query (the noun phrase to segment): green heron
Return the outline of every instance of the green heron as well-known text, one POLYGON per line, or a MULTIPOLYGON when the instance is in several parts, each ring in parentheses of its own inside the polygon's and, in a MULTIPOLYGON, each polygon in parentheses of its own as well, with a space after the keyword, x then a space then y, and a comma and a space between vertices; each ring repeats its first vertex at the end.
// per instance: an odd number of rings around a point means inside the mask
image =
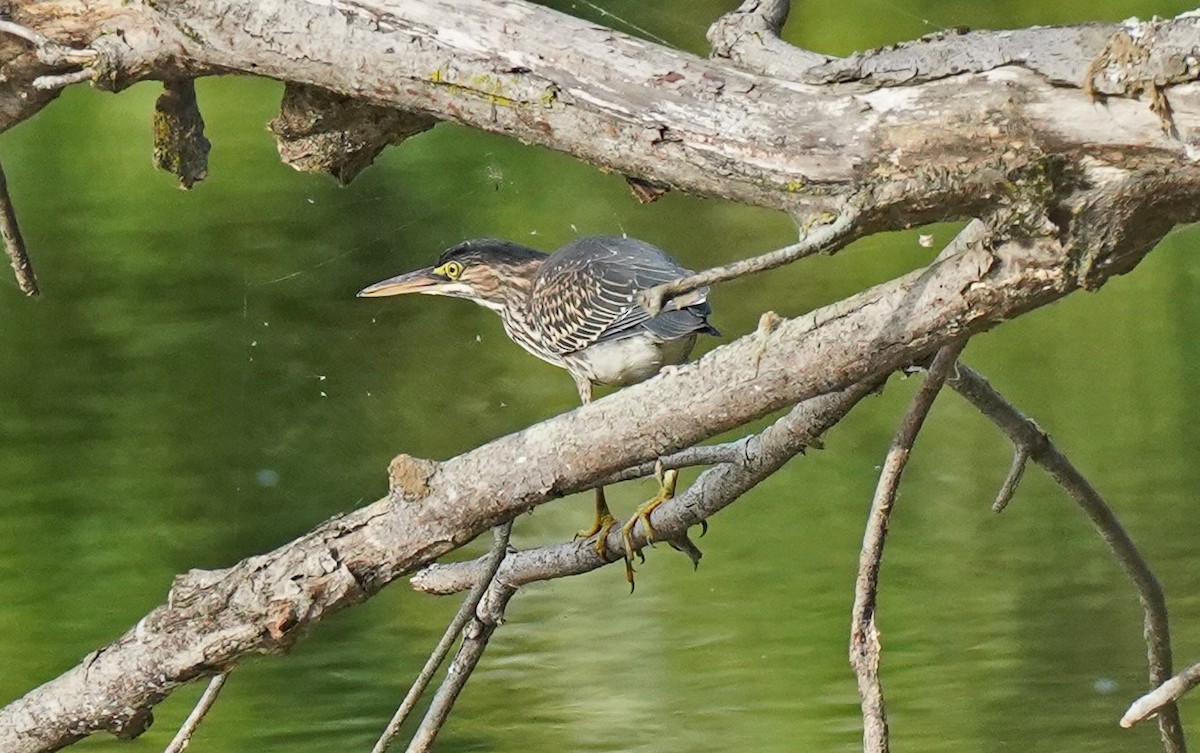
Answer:
MULTIPOLYGON (((567 370, 574 379, 582 403, 591 402, 593 385, 620 387, 645 380, 667 366, 684 362, 692 349, 698 333, 719 334, 707 321, 710 309, 705 288, 673 299, 654 317, 638 301, 638 292, 690 274, 659 248, 637 239, 618 237, 590 237, 574 240, 549 255, 510 241, 493 239, 468 240, 445 251, 433 266, 384 280, 359 291, 359 298, 417 293, 465 298, 500 314, 507 336, 536 357, 567 370)), ((644 524, 648 541, 653 535, 648 514, 674 493, 675 471, 668 471, 655 498, 641 506, 621 529, 629 578, 632 548, 631 531, 640 519, 644 524)), ((606 538, 616 522, 607 505, 602 487, 596 489, 596 518, 591 528, 578 533, 583 537, 598 536, 593 546, 602 557, 607 557, 606 538)))

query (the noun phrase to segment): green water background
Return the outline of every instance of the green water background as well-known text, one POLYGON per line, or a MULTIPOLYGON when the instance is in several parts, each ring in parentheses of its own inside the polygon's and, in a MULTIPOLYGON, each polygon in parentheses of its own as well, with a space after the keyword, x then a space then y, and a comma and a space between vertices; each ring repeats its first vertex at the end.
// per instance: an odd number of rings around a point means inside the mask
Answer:
MULTIPOLYGON (((352 296, 364 284, 427 263, 442 247, 479 235, 510 237, 548 250, 578 235, 627 233, 659 244, 696 269, 777 247, 794 239, 794 226, 781 214, 673 193, 651 207, 635 204, 621 179, 554 153, 447 124, 391 150, 348 189, 280 165, 266 129, 281 90, 275 82, 223 79, 197 85, 213 148, 210 178, 188 194, 150 167, 150 114, 158 86, 142 84, 116 97, 77 86, 37 117, 0 137, 0 149, 46 297, 34 303, 0 282, 0 704, 61 673, 162 601, 175 573, 222 566, 278 546, 331 516, 383 495, 386 463, 397 452, 444 459, 576 405, 570 378, 509 344, 493 314, 467 303, 432 299, 361 301, 352 296)), ((713 520, 699 572, 666 547, 652 551, 631 597, 617 568, 523 590, 443 734, 438 750, 849 751, 859 748, 858 698, 846 658, 848 618, 862 523, 889 436, 917 382, 896 380, 828 435, 826 450, 798 460, 713 520)), ((1154 725, 1124 732, 1115 721, 1146 684, 1140 613, 1133 591, 1079 513, 1041 473, 1032 469, 1007 514, 987 510, 1011 458, 1006 440, 955 396, 939 399, 904 482, 882 576, 883 675, 896 748, 917 751, 1156 751, 1154 725)), ((972 342, 965 357, 1050 432, 1107 497, 1158 573, 1169 596, 1179 663, 1200 657, 1200 577, 1194 564, 1200 440, 1195 384, 1200 372, 1199 232, 1178 229, 1131 275, 1014 321, 972 342)), ((412 593, 403 583, 317 627, 289 656, 250 660, 237 672, 192 746, 195 751, 366 751, 455 608, 455 602, 412 593)), ((959 25, 998 28, 1181 13, 1186 2, 900 2, 801 2, 787 28, 789 41, 838 55, 959 25)), ((845 252, 714 289, 714 322, 731 338, 752 331, 762 310, 793 316, 914 268, 931 258, 914 231, 870 237, 845 252)), ((561 10, 703 53, 705 26, 734 2, 557 2, 561 10)), ((589 518, 586 496, 548 505, 516 521, 516 545, 562 541, 589 518)), ((179 691, 158 708, 156 726, 131 744, 98 737, 79 746, 92 751, 160 751, 201 689, 179 691)), ((609 491, 620 514, 654 491, 645 481, 609 491)), ((925 229, 945 243, 954 226, 925 229)))

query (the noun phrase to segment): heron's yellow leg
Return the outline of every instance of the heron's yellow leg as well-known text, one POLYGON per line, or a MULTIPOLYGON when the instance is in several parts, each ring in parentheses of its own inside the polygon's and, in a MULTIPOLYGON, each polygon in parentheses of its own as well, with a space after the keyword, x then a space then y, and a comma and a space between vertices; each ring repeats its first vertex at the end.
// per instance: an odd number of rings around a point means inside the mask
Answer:
POLYGON ((617 522, 607 505, 603 487, 597 487, 595 491, 596 509, 594 523, 590 529, 581 530, 576 534, 576 538, 588 538, 596 535, 596 539, 593 545, 596 551, 602 558, 607 559, 607 536, 617 522))
MULTIPOLYGON (((655 539, 656 534, 650 521, 650 516, 656 508, 674 497, 677 483, 678 471, 671 469, 659 474, 660 489, 656 495, 636 509, 625 524, 621 528, 621 534, 625 552, 626 570, 626 578, 633 586, 633 577, 632 558, 635 551, 632 538, 632 534, 638 522, 642 523, 645 533, 646 542, 650 543, 655 539)), ((639 550, 637 555, 642 556, 639 550)))

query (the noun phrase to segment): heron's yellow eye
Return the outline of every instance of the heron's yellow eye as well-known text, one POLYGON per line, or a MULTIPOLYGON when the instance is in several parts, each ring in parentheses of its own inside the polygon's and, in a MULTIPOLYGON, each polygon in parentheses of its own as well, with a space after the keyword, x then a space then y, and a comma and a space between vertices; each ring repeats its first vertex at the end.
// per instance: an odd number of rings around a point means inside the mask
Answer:
POLYGON ((451 280, 458 280, 463 272, 463 266, 460 262, 454 261, 448 261, 433 271, 447 277, 451 280))

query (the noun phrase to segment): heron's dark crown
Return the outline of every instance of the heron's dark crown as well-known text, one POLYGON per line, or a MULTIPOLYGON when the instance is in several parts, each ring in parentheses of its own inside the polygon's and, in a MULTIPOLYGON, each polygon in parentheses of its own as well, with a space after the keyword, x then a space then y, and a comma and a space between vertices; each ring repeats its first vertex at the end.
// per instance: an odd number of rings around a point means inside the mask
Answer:
POLYGON ((449 261, 458 261, 466 267, 477 264, 486 264, 490 266, 524 267, 528 264, 531 271, 536 271, 537 265, 546 258, 547 254, 511 241, 501 239, 484 238, 465 241, 444 251, 439 257, 435 266, 440 266, 449 261))

